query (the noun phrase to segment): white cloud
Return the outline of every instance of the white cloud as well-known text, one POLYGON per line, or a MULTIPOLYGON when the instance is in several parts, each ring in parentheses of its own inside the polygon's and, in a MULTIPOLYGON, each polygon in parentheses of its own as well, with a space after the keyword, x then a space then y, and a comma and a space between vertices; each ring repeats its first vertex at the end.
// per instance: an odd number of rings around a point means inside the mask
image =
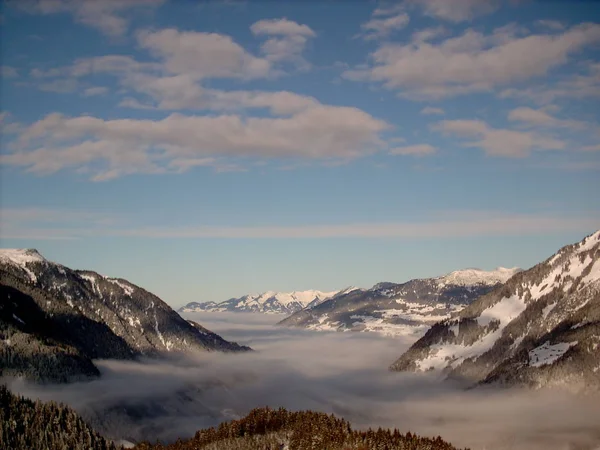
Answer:
MULTIPOLYGON (((203 116, 190 116, 172 114, 161 120, 142 120, 126 119, 108 120, 87 116, 69 118, 59 114, 52 114, 25 128, 12 146, 12 152, 1 155, 0 162, 5 165, 25 167, 28 171, 43 174, 65 169, 90 171, 94 180, 107 179, 133 173, 159 173, 168 171, 175 166, 180 170, 184 162, 208 157, 221 158, 233 157, 302 158, 310 160, 327 160, 356 158, 370 154, 385 146, 378 134, 388 128, 387 124, 356 108, 319 105, 309 107, 296 105, 297 112, 286 118, 244 118, 237 115, 203 116)), ((277 107, 289 114, 293 109, 277 103, 281 99, 250 95, 245 101, 277 107)))
POLYGON ((600 144, 594 144, 596 145, 591 145, 582 147, 582 150, 588 152, 600 152, 600 144))
POLYGON ((557 31, 563 30, 565 29, 565 25, 561 22, 556 20, 549 20, 541 19, 543 20, 538 20, 537 19, 536 24, 542 27, 548 28, 554 30, 559 30, 557 31))
POLYGON ((220 34, 189 31, 180 31, 172 28, 158 31, 141 31, 137 35, 139 45, 148 50, 163 61, 164 67, 170 74, 183 75, 197 79, 212 78, 243 78, 247 79, 267 77, 273 68, 267 59, 256 57, 247 52, 229 36, 220 34))
POLYGON ((261 49, 267 60, 277 62, 288 61, 293 63, 298 67, 302 69, 307 69, 310 65, 301 55, 304 50, 309 38, 313 38, 317 35, 309 26, 282 18, 283 19, 261 20, 256 22, 250 27, 253 34, 259 36, 263 35, 272 36, 262 44, 261 49))
POLYGON ((144 7, 149 8, 155 8, 164 2, 164 0, 129 0, 125 1, 121 0, 22 0, 16 2, 17 6, 28 13, 37 14, 71 13, 76 21, 86 25, 97 29, 106 35, 114 37, 124 35, 127 31, 129 25, 129 21, 121 15, 128 9, 144 7))
POLYGON ((436 152, 436 148, 429 144, 419 144, 410 146, 398 147, 392 148, 389 152, 390 155, 405 155, 420 156, 424 156, 432 154, 436 152))
POLYGON ((506 129, 496 129, 479 120, 446 120, 433 125, 432 128, 447 135, 453 135, 470 140, 463 146, 481 148, 489 155, 507 157, 525 157, 533 150, 563 150, 566 146, 565 142, 552 137, 533 132, 518 131, 506 129))
POLYGON ((570 56, 589 45, 600 41, 600 25, 587 23, 573 27, 559 34, 544 34, 521 36, 524 31, 515 26, 502 27, 487 35, 469 29, 459 36, 447 39, 435 44, 424 42, 412 42, 407 44, 387 43, 380 46, 371 56, 373 63, 372 67, 349 70, 342 75, 348 79, 381 82, 389 89, 399 89, 401 95, 417 99, 438 98, 478 91, 489 91, 497 87, 546 75, 550 69, 566 64, 570 56))
POLYGON ((527 107, 519 107, 509 112, 508 117, 509 120, 523 123, 527 125, 549 127, 561 127, 575 129, 583 129, 589 125, 584 122, 573 120, 562 120, 552 116, 543 110, 539 109, 534 109, 527 107))
POLYGON ((431 27, 422 29, 417 31, 413 33, 411 38, 413 42, 426 42, 441 36, 447 33, 447 29, 441 25, 436 27, 431 27))
POLYGON ((362 36, 368 40, 384 38, 388 37, 393 31, 406 27, 410 20, 409 15, 405 13, 401 13, 385 18, 374 18, 361 25, 363 32, 362 36))
POLYGON ((265 19, 255 22, 250 28, 253 34, 258 35, 276 35, 293 36, 300 35, 310 37, 316 36, 316 34, 309 26, 291 21, 285 18, 280 19, 265 19))
POLYGON ((387 6, 380 6, 375 9, 372 14, 373 17, 382 16, 387 16, 396 14, 405 10, 405 6, 401 3, 396 3, 398 4, 394 4, 387 6))
POLYGON ((72 78, 67 78, 63 79, 56 79, 48 82, 40 83, 37 87, 41 90, 46 92, 65 93, 71 93, 75 91, 79 88, 79 84, 77 80, 72 78))
POLYGON ((2 65, 0 67, 0 77, 3 78, 14 78, 18 77, 18 72, 16 68, 10 66, 2 65))
POLYGON ((423 108, 420 112, 420 114, 425 115, 441 115, 445 114, 444 110, 441 108, 428 106, 423 108))
POLYGON ((571 74, 563 77, 559 81, 549 84, 536 85, 524 88, 507 88, 500 92, 500 98, 516 98, 521 100, 526 99, 541 104, 546 104, 562 98, 573 99, 595 99, 600 96, 600 63, 591 63, 587 65, 584 73, 571 74))
POLYGON ((104 87, 91 87, 85 89, 82 94, 84 97, 88 97, 93 96, 102 95, 108 92, 108 88, 104 87))
POLYGON ((446 0, 406 0, 407 4, 421 7, 426 15, 436 18, 453 22, 469 21, 478 16, 490 14, 500 7, 501 0, 454 0, 450 1, 446 0))

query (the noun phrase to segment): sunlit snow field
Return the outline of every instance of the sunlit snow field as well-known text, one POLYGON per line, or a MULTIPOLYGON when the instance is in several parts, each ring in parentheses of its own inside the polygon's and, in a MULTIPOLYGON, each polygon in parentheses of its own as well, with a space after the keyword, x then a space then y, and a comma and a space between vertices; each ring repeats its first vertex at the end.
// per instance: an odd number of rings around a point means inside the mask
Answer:
POLYGON ((101 380, 58 386, 37 386, 14 380, 10 384, 11 389, 29 396, 64 401, 79 410, 97 429, 113 438, 136 440, 143 438, 168 440, 190 436, 199 428, 243 415, 256 406, 285 407, 291 409, 310 409, 334 413, 345 417, 358 427, 392 427, 425 435, 439 435, 458 446, 468 446, 474 449, 595 449, 600 447, 600 399, 555 392, 530 392, 519 390, 482 389, 465 391, 462 386, 438 380, 428 375, 390 372, 386 368, 416 339, 407 337, 392 338, 373 333, 354 333, 320 332, 274 327, 283 316, 239 313, 187 313, 184 317, 195 320, 226 338, 251 347, 257 351, 248 354, 228 355, 215 353, 180 356, 164 361, 125 362, 107 361, 97 362, 103 373, 101 380))

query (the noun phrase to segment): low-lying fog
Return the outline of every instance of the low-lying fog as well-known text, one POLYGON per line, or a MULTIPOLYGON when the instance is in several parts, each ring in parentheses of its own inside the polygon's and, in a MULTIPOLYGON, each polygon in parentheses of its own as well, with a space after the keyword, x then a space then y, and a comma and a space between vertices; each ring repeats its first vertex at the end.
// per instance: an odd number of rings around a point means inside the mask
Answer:
POLYGON ((162 361, 127 362, 111 361, 97 362, 104 375, 97 381, 42 387, 13 380, 9 386, 12 390, 31 397, 64 401, 78 410, 101 432, 109 437, 134 441, 141 439, 172 441, 177 437, 189 437, 198 429, 246 414, 252 408, 262 406, 317 410, 344 416, 357 427, 389 427, 431 436, 439 435, 458 446, 467 446, 476 449, 600 449, 600 398, 554 392, 484 389, 467 391, 455 384, 439 382, 425 375, 388 372, 387 367, 412 343, 405 338, 390 338, 364 333, 325 333, 286 329, 272 326, 283 317, 235 313, 205 313, 185 315, 228 339, 252 346, 257 352, 241 355, 199 354, 162 361))

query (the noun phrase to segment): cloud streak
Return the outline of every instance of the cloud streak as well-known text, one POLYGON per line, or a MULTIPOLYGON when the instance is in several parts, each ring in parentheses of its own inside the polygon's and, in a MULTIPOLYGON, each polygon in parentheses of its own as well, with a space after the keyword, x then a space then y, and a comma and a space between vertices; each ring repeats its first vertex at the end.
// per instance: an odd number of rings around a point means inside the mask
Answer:
POLYGON ((465 238, 477 236, 521 236, 570 232, 588 232, 599 227, 600 217, 592 215, 575 217, 557 217, 541 215, 512 214, 497 212, 442 212, 427 219, 408 222, 382 223, 320 224, 297 226, 191 226, 171 227, 122 225, 128 217, 63 211, 33 209, 0 211, 1 224, 0 239, 50 239, 67 238, 71 239, 98 236, 161 239, 169 238, 186 239, 316 239, 361 238, 373 239, 384 238, 424 239, 437 238, 465 238), (65 227, 60 222, 65 223, 67 217, 73 226, 65 227), (105 217, 101 222, 98 217, 105 217))

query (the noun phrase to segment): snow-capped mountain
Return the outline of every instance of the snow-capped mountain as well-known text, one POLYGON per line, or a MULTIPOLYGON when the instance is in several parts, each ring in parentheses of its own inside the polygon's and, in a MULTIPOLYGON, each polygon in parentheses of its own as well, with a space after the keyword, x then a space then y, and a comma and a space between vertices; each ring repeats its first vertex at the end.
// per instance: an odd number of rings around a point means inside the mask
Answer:
POLYGON ((471 302, 505 281, 520 269, 498 268, 492 271, 485 271, 477 269, 468 269, 454 272, 437 278, 417 279, 400 284, 386 282, 378 283, 370 289, 354 289, 340 293, 316 305, 303 309, 278 323, 284 326, 297 326, 315 330, 360 331, 373 331, 388 335, 404 335, 421 336, 434 323, 458 312, 471 302))
POLYGON ((391 370, 437 371, 444 376, 464 379, 477 383, 521 383, 536 387, 547 385, 562 385, 575 390, 600 388, 600 230, 576 244, 566 246, 550 258, 528 270, 516 274, 504 285, 483 296, 461 311, 458 316, 436 324, 391 366, 391 370))
POLYGON ((291 314, 300 310, 310 305, 314 306, 342 291, 327 292, 323 292, 315 290, 308 290, 306 291, 296 291, 289 293, 268 291, 261 294, 251 294, 243 296, 239 298, 233 298, 219 303, 213 302, 199 303, 195 302, 189 303, 178 310, 180 313, 195 312, 223 312, 227 311, 232 312, 249 312, 291 314))
POLYGON ((106 277, 91 271, 74 270, 47 260, 34 249, 22 250, 1 249, 0 254, 0 351, 0 368, 15 372, 42 364, 40 371, 44 373, 56 358, 74 373, 95 374, 95 369, 90 360, 98 358, 132 358, 138 355, 155 356, 169 351, 206 350, 236 351, 249 349, 226 341, 219 336, 182 318, 158 297, 123 279, 106 277))

